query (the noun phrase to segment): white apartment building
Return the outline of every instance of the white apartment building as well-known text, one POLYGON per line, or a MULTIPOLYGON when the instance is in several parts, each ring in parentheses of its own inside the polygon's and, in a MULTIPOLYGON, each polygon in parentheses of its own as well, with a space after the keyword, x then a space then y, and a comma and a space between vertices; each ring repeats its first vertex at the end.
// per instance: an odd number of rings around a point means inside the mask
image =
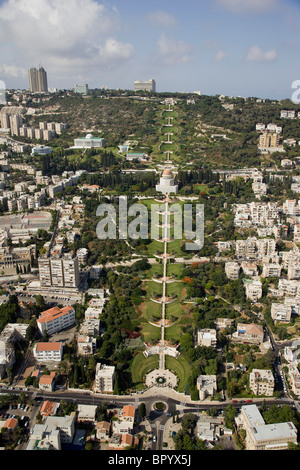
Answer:
POLYGON ((203 346, 216 348, 217 344, 217 337, 216 330, 214 329, 202 329, 197 331, 197 340, 196 345, 199 346, 203 346))
POLYGON ((285 346, 283 351, 283 355, 287 362, 288 362, 292 365, 296 365, 297 366, 300 360, 300 340, 296 340, 289 346, 285 346))
POLYGON ((249 377, 249 384, 251 392, 257 395, 272 396, 274 391, 274 387, 275 383, 273 374, 271 370, 253 369, 249 377))
POLYGON ((266 424, 256 405, 245 405, 241 407, 241 411, 235 420, 238 428, 244 428, 246 432, 246 450, 287 450, 289 441, 297 445, 297 430, 294 424, 290 422, 271 424, 266 424))
POLYGON ((33 352, 34 356, 38 362, 59 362, 62 360, 63 352, 63 346, 62 342, 53 342, 55 343, 47 342, 39 342, 34 345, 33 352))
POLYGON ((296 280, 292 280, 280 279, 278 285, 278 295, 281 296, 285 296, 283 295, 294 297, 296 296, 300 296, 300 281, 296 280))
POLYGON ((271 306, 271 316, 274 321, 290 322, 291 318, 292 312, 292 307, 289 305, 284 304, 280 303, 272 303, 271 306))
POLYGON ((289 366, 288 377, 289 383, 291 387, 292 392, 299 398, 300 394, 300 373, 298 367, 295 365, 291 365, 289 366))
POLYGON ((271 238, 266 238, 258 239, 255 237, 249 237, 245 240, 236 240, 236 255, 238 258, 255 259, 261 259, 265 257, 271 258, 275 256, 276 252, 276 241, 271 238))
POLYGON ((266 196, 268 187, 266 183, 262 182, 253 182, 252 187, 252 189, 256 197, 260 199, 262 196, 266 196))
POLYGON ((78 404, 77 409, 77 421, 82 422, 90 422, 94 423, 96 414, 97 406, 95 405, 88 405, 78 404))
POLYGON ((56 256, 43 256, 39 257, 38 261, 39 269, 39 276, 40 282, 42 287, 55 287, 78 288, 80 280, 79 275, 79 269, 78 260, 77 256, 73 256, 72 254, 67 254, 63 255, 59 254, 56 256))
POLYGON ((257 239, 254 237, 249 237, 248 239, 244 240, 236 240, 236 254, 237 258, 255 259, 256 258, 257 248, 257 239))
POLYGON ((289 264, 288 269, 288 273, 287 275, 289 280, 298 279, 300 279, 300 264, 297 262, 289 264))
POLYGON ((284 304, 290 306, 292 311, 292 315, 299 315, 300 313, 300 297, 285 297, 284 302, 284 304))
POLYGON ((285 214, 295 216, 299 216, 300 214, 300 206, 296 199, 288 199, 283 203, 283 207, 282 207, 284 215, 285 214))
POLYGON ((104 393, 113 393, 114 387, 115 367, 113 366, 109 366, 98 363, 97 364, 96 369, 95 382, 95 386, 94 390, 95 392, 104 393))
POLYGON ((43 424, 36 424, 31 431, 28 444, 25 450, 61 450, 61 445, 64 444, 72 443, 75 435, 75 430, 76 414, 74 412, 69 416, 60 417, 58 416, 48 416, 43 424))
POLYGON ((199 375, 197 379, 197 388, 199 392, 199 400, 203 400, 208 397, 212 397, 217 391, 217 386, 216 375, 199 375))
POLYGON ((134 426, 135 416, 135 407, 132 405, 127 405, 123 407, 123 409, 119 412, 118 417, 118 419, 112 423, 112 430, 114 434, 125 434, 127 433, 132 434, 134 426))
POLYGON ((236 280, 239 278, 240 270, 240 265, 236 262, 226 262, 225 265, 225 272, 228 279, 232 280, 236 280))
POLYGON ((280 277, 282 268, 281 265, 274 263, 263 264, 262 278, 274 277, 280 277))
POLYGON ((79 335, 77 339, 77 354, 80 356, 90 356, 94 354, 96 350, 96 338, 86 335, 79 335))
POLYGON ((54 307, 41 313, 40 317, 37 320, 37 325, 42 335, 46 332, 50 335, 74 325, 75 323, 75 310, 71 306, 67 306, 62 308, 54 307))
POLYGON ((252 278, 254 279, 250 280, 245 279, 244 282, 245 289, 246 293, 246 297, 250 299, 253 302, 258 302, 258 301, 262 296, 262 285, 261 281, 259 277, 254 277, 252 278))
POLYGON ((258 275, 258 268, 256 263, 254 262, 243 261, 241 264, 242 271, 243 271, 246 276, 250 276, 253 277, 253 276, 257 277, 258 275))
POLYGON ((296 111, 294 110, 281 110, 280 117, 281 118, 285 118, 294 119, 296 116, 296 111))
POLYGON ((293 239, 295 243, 299 243, 300 245, 300 224, 295 224, 294 226, 293 235, 293 239))

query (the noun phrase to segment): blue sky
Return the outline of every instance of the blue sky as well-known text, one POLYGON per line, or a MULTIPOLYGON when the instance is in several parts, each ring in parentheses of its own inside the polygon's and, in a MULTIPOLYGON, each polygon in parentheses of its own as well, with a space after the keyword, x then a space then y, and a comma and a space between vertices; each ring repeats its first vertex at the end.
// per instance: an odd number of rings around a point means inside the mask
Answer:
POLYGON ((190 92, 198 90, 207 95, 222 94, 236 96, 254 96, 280 99, 292 97, 291 83, 300 78, 298 59, 300 48, 300 0, 168 0, 147 2, 142 0, 0 0, 0 38, 1 42, 0 79, 5 81, 8 88, 28 88, 27 70, 32 66, 43 65, 48 73, 49 87, 70 88, 77 84, 88 83, 90 88, 103 86, 132 89, 134 80, 156 79, 158 91, 173 91, 190 92))

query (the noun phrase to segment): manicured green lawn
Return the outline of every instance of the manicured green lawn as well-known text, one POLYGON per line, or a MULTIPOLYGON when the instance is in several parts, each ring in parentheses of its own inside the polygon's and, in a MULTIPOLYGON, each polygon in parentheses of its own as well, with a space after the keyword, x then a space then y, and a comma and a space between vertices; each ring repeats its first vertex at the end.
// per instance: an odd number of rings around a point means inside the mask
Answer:
POLYGON ((170 283, 166 285, 166 292, 167 296, 171 296, 174 294, 176 295, 178 300, 179 300, 182 298, 183 294, 183 290, 184 286, 182 282, 180 281, 175 281, 177 282, 170 283))
POLYGON ((131 368, 132 380, 135 386, 141 383, 143 383, 143 379, 146 374, 152 370, 158 368, 158 355, 151 356, 147 358, 141 353, 137 355, 136 355, 132 363, 131 368))
POLYGON ((185 387, 188 380, 192 372, 192 369, 190 364, 188 360, 181 354, 177 359, 170 356, 166 356, 166 360, 165 362, 166 368, 173 372, 178 378, 179 382, 177 388, 178 392, 184 392, 185 387))
POLYGON ((149 257, 154 257, 154 252, 163 253, 163 243, 155 240, 148 245, 148 253, 149 257))
POLYGON ((157 264, 152 265, 150 269, 146 272, 146 275, 147 279, 151 279, 154 274, 154 273, 158 273, 161 277, 163 273, 163 267, 161 263, 157 263, 157 264))
POLYGON ((182 257, 186 255, 181 249, 182 241, 182 239, 176 239, 176 240, 169 242, 168 241, 167 248, 168 253, 174 252, 177 257, 182 257))
POLYGON ((168 263, 167 266, 167 275, 175 274, 178 278, 181 276, 183 268, 183 266, 182 264, 174 263, 168 263))
POLYGON ((158 283, 154 281, 149 281, 144 284, 147 292, 147 297, 149 298, 153 296, 153 294, 157 293, 161 295, 162 295, 162 284, 158 283))
POLYGON ((150 300, 146 300, 143 305, 142 310, 142 317, 147 321, 151 321, 152 316, 153 316, 161 318, 161 305, 150 300))
POLYGON ((181 333, 181 329, 179 325, 175 324, 171 326, 166 328, 165 329, 165 339, 166 341, 175 340, 177 343, 180 339, 181 333))
POLYGON ((158 341, 159 341, 161 336, 161 332, 160 328, 154 326, 148 323, 143 323, 142 326, 142 333, 144 337, 144 341, 146 342, 150 342, 151 340, 158 341))

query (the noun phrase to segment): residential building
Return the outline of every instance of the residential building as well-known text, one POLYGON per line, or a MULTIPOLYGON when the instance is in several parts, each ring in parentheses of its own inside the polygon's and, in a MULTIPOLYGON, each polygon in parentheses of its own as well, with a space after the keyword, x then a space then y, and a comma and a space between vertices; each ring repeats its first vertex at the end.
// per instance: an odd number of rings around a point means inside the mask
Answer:
POLYGON ((264 340, 264 331, 262 326, 261 325, 253 324, 255 323, 248 324, 238 323, 236 332, 232 334, 232 340, 244 343, 257 344, 262 344, 264 340))
POLYGON ((279 264, 273 263, 269 264, 269 263, 263 265, 262 277, 264 278, 273 277, 280 277, 282 268, 279 264))
POLYGON ((29 69, 29 84, 30 92, 35 93, 47 93, 48 91, 47 74, 44 68, 40 67, 39 69, 33 68, 29 69))
POLYGON ((297 396, 298 400, 300 396, 300 373, 297 365, 289 365, 288 369, 288 379, 291 389, 291 391, 297 396))
POLYGON ((80 356, 89 356, 94 354, 96 350, 96 338, 86 335, 79 335, 77 339, 77 354, 80 356))
POLYGON ((280 144, 280 135, 276 132, 263 131, 259 138, 258 149, 262 151, 269 151, 269 152, 282 150, 280 144))
POLYGON ((296 112, 293 110, 281 110, 280 117, 281 118, 285 118, 294 119, 296 116, 296 112))
POLYGON ((43 255, 38 259, 39 271, 39 278, 42 287, 55 287, 78 288, 80 282, 79 271, 78 257, 70 253, 62 255, 60 252, 56 255, 50 256, 43 255))
POLYGON ((0 335, 0 380, 6 376, 8 370, 12 369, 15 363, 15 348, 16 344, 25 340, 28 325, 26 324, 8 323, 2 331, 0 335))
POLYGON ((236 280, 239 278, 240 270, 240 265, 236 262, 226 262, 225 265, 225 272, 229 280, 236 280))
POLYGON ((216 348, 217 344, 217 337, 216 330, 214 329, 199 329, 197 333, 197 338, 196 345, 199 346, 203 346, 216 348))
POLYGON ((97 406, 95 405, 88 405, 78 404, 77 409, 77 421, 79 422, 83 422, 87 423, 89 422, 94 423, 95 419, 97 406))
POLYGON ((43 417, 44 418, 48 416, 54 416, 56 413, 59 407, 59 403, 57 402, 52 402, 48 400, 45 400, 42 405, 40 411, 40 413, 43 417))
POLYGON ((286 361, 292 365, 298 365, 300 358, 300 340, 296 340, 290 345, 285 346, 283 350, 283 355, 286 361))
POLYGON ((246 450, 287 450, 289 441, 297 445, 297 430, 295 426, 292 422, 278 423, 266 424, 256 405, 245 405, 241 407, 241 411, 235 421, 238 428, 244 428, 246 432, 246 450))
POLYGON ((20 129, 22 125, 23 119, 22 121, 22 116, 18 114, 15 114, 10 116, 10 124, 11 136, 19 136, 20 134, 20 129))
POLYGON ((40 378, 39 383, 39 389, 43 391, 50 392, 48 391, 53 392, 55 387, 55 383, 56 375, 55 371, 51 371, 49 375, 47 375, 43 374, 40 378))
POLYGON ((87 264, 88 256, 88 250, 85 248, 82 248, 78 249, 76 254, 77 254, 79 266, 83 265, 84 266, 88 265, 87 264))
POLYGON ((254 262, 250 262, 244 261, 241 263, 241 267, 243 272, 246 276, 255 277, 259 276, 258 275, 258 271, 257 264, 254 262))
POLYGON ((73 413, 69 416, 60 417, 58 416, 50 416, 46 417, 44 424, 36 424, 33 428, 30 433, 29 441, 25 450, 62 450, 62 445, 72 443, 75 435, 75 430, 76 414, 73 413))
POLYGON ((291 319, 292 311, 292 307, 289 305, 284 304, 280 303, 272 303, 271 308, 271 316, 274 321, 285 322, 289 322, 291 319))
POLYGON ((204 400, 205 398, 214 396, 217 390, 217 386, 216 375, 199 375, 197 379, 197 388, 199 392, 199 400, 204 400))
POLYGON ((253 277, 253 279, 251 280, 245 279, 244 282, 246 293, 247 299, 248 297, 251 301, 256 303, 262 296, 262 285, 261 281, 259 277, 253 277))
POLYGON ((253 369, 250 374, 249 379, 249 384, 251 392, 257 395, 272 396, 274 391, 274 387, 275 383, 273 374, 271 370, 253 369))
POLYGON ((127 433, 132 434, 135 420, 135 407, 131 405, 127 405, 119 412, 117 420, 113 421, 112 426, 112 432, 115 434, 125 434, 127 433))
POLYGON ((47 342, 39 342, 34 345, 33 352, 34 356, 39 363, 48 362, 59 362, 62 360, 63 352, 63 346, 62 342, 53 342, 55 343, 47 342))
POLYGON ((109 437, 110 437, 111 425, 109 422, 105 421, 101 421, 101 422, 96 423, 95 429, 96 431, 96 435, 97 439, 101 442, 105 442, 108 441, 109 437))
POLYGON ((289 264, 288 268, 288 272, 287 276, 289 280, 298 279, 300 279, 300 266, 298 262, 293 263, 289 264))
POLYGON ((137 438, 130 434, 113 434, 109 441, 109 449, 110 451, 115 450, 123 450, 137 446, 139 442, 137 438))
POLYGON ((49 336, 57 332, 72 326, 75 324, 75 310, 70 306, 66 306, 61 308, 57 307, 54 307, 43 312, 37 320, 37 325, 42 335, 46 332, 49 336))
POLYGON ((97 364, 96 368, 95 383, 95 389, 93 389, 97 392, 104 393, 113 393, 114 387, 115 367, 113 366, 109 366, 98 363, 97 364))

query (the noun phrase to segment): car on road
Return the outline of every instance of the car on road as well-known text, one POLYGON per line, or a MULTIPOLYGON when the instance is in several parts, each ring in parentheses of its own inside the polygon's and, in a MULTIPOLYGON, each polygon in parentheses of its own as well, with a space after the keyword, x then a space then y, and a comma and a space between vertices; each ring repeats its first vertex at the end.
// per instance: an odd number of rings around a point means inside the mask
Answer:
POLYGON ((153 442, 156 442, 156 436, 153 436, 153 442))
POLYGON ((246 403, 252 403, 254 401, 250 400, 246 400, 246 403))

